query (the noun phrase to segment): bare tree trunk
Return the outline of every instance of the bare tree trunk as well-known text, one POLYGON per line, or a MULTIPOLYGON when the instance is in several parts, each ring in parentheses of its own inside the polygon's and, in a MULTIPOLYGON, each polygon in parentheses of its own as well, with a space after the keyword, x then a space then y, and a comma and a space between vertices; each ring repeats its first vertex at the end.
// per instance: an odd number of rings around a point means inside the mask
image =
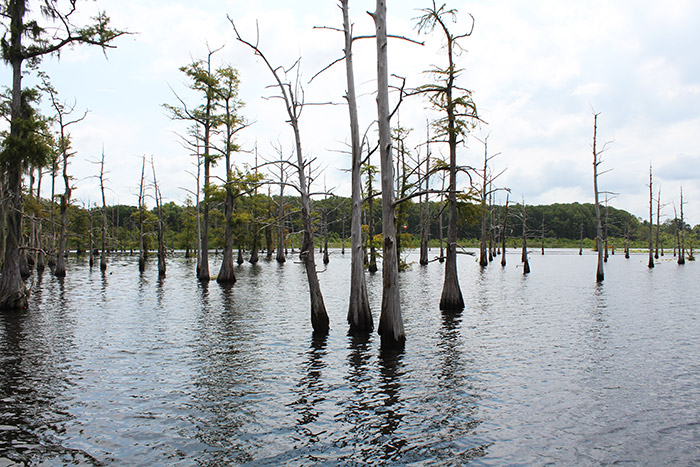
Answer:
MULTIPOLYGON (((144 211, 145 207, 144 202, 144 186, 145 164, 145 156, 143 156, 142 163, 142 171, 139 189, 139 272, 145 272, 145 262, 146 258, 144 246, 144 211)), ((92 252, 91 257, 92 259, 92 252)))
POLYGON ((66 273, 65 260, 65 256, 67 245, 67 235, 66 231, 67 225, 67 209, 71 196, 72 190, 71 190, 69 177, 67 173, 67 162, 68 156, 65 141, 65 136, 63 133, 63 128, 61 128, 61 149, 63 160, 63 175, 65 187, 65 191, 61 198, 60 209, 60 216, 61 222, 59 246, 54 273, 55 277, 65 277, 66 273))
MULTIPOLYGON (((488 152, 487 139, 484 142, 484 163, 482 175, 482 188, 480 196, 481 214, 480 250, 479 263, 482 268, 487 266, 489 262, 487 255, 487 211, 486 207, 487 187, 488 173, 487 175, 488 152)), ((449 182, 452 183, 452 177, 449 182)))
POLYGON ((427 135, 426 144, 426 159, 425 182, 425 189, 426 193, 424 197, 424 205, 421 211, 421 229, 420 252, 420 259, 419 261, 421 265, 427 265, 429 261, 428 256, 428 246, 430 230, 430 216, 429 197, 428 192, 430 188, 430 141, 429 126, 426 124, 426 131, 427 135))
POLYGON ((652 176, 652 169, 650 164, 649 187, 649 234, 648 245, 649 253, 648 268, 654 268, 653 243, 653 199, 652 176))
POLYGON ((396 252, 395 207, 393 203, 393 178, 392 149, 388 92, 386 5, 385 0, 376 0, 376 10, 373 14, 376 30, 377 58, 377 75, 378 87, 377 98, 379 137, 379 144, 381 163, 383 247, 383 262, 382 266, 383 284, 382 306, 378 331, 380 335, 383 348, 403 348, 406 339, 401 311, 398 283, 398 258, 396 252))
POLYGON ((346 97, 348 104, 350 123, 352 151, 351 180, 352 185, 351 194, 351 268, 350 295, 347 318, 351 334, 371 333, 374 327, 373 318, 371 313, 366 285, 363 263, 361 212, 362 208, 362 189, 361 170, 362 158, 360 140, 359 122, 355 89, 352 47, 352 35, 349 14, 348 0, 341 0, 343 19, 345 43, 346 78, 348 87, 346 97))
POLYGON ((543 215, 541 226, 541 255, 545 255, 545 220, 543 215))
POLYGON ((94 251, 93 230, 93 219, 92 215, 93 213, 92 209, 88 209, 89 221, 89 267, 92 268, 94 264, 94 251))
POLYGON ((284 223, 285 225, 284 216, 284 187, 286 180, 282 163, 280 163, 280 190, 278 212, 278 232, 277 239, 278 243, 276 255, 276 261, 283 264, 286 260, 285 255, 285 240, 284 223))
POLYGON ((106 254, 106 236, 107 226, 106 207, 106 203, 104 185, 104 151, 103 149, 101 158, 100 169, 100 177, 99 175, 101 193, 102 201, 102 220, 101 243, 100 263, 100 267, 101 271, 105 271, 107 267, 106 254))
POLYGON ((374 229, 373 206, 373 201, 372 180, 370 177, 368 185, 369 189, 368 210, 368 240, 370 253, 369 254, 368 270, 371 274, 377 272, 378 268, 376 262, 376 248, 374 242, 374 229))
POLYGON ((153 173, 154 192, 157 212, 157 222, 158 260, 158 275, 160 279, 166 276, 166 263, 165 259, 166 255, 166 250, 164 236, 164 231, 162 217, 162 197, 158 185, 154 164, 152 158, 151 162, 153 173))
POLYGON ((607 262, 609 256, 608 251, 608 227, 609 221, 608 223, 609 218, 608 213, 609 212, 608 207, 608 198, 606 194, 605 203, 605 213, 604 236, 604 262, 607 262))
POLYGON ((509 196, 507 195, 504 212, 504 218, 502 226, 502 239, 501 237, 502 245, 502 251, 501 266, 504 267, 506 266, 506 250, 507 230, 508 210, 509 200, 509 196))
POLYGON ((523 264, 523 274, 530 274, 530 268, 527 247, 527 219, 526 206, 523 200, 522 223, 522 245, 521 260, 523 264))
POLYGON ((678 264, 681 265, 685 264, 685 234, 684 211, 683 204, 684 204, 682 187, 680 193, 680 240, 679 247, 678 264))
POLYGON ((661 203, 661 199, 660 188, 658 191, 657 203, 656 222, 655 249, 655 253, 654 256, 658 261, 659 257, 659 247, 660 225, 660 217, 661 203))
POLYGON ((311 217, 309 187, 305 170, 307 166, 303 156, 298 118, 304 105, 295 94, 295 87, 288 83, 285 85, 278 74, 279 68, 273 67, 257 46, 242 39, 233 22, 231 21, 237 39, 242 43, 253 49, 259 57, 263 60, 275 79, 280 95, 284 101, 288 117, 294 133, 295 143, 295 150, 297 158, 297 169, 299 180, 299 190, 301 201, 301 214, 304 227, 302 252, 301 253, 306 270, 310 296, 312 329, 316 335, 326 335, 329 330, 329 321, 320 287, 314 259, 313 226, 311 217))
POLYGON ((598 178, 598 167, 601 162, 596 146, 597 142, 597 118, 598 114, 594 114, 593 156, 594 193, 595 199, 596 227, 597 236, 596 237, 596 243, 598 256, 596 276, 596 281, 601 283, 604 279, 604 268, 603 245, 603 236, 601 218, 599 199, 598 178))
POLYGON ((583 245, 584 226, 583 221, 580 226, 580 234, 579 251, 579 255, 582 255, 583 245))

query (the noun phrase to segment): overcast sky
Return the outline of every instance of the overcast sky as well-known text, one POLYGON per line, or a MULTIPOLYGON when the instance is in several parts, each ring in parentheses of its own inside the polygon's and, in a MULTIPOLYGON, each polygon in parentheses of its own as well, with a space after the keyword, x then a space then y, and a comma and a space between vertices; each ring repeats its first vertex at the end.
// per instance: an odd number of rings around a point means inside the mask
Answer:
MULTIPOLYGON (((472 36, 464 39, 459 65, 463 70, 459 85, 471 89, 483 122, 458 152, 459 163, 474 166, 482 165, 484 148, 476 138, 489 137, 489 154, 501 153, 493 162, 495 172, 506 169, 498 184, 511 188, 513 200, 537 205, 558 202, 592 202, 592 155, 593 113, 599 113, 598 143, 610 141, 602 169, 613 170, 600 178, 601 190, 618 193, 611 205, 648 217, 649 165, 654 165, 654 194, 661 188, 662 203, 678 202, 681 185, 686 199, 686 217, 691 224, 700 223, 700 50, 700 2, 677 0, 671 2, 594 0, 583 2, 501 0, 475 1, 452 0, 447 5, 460 11, 454 32, 471 28, 470 13, 476 19, 472 36)), ((196 183, 190 174, 194 161, 177 136, 186 132, 185 125, 170 120, 161 104, 177 104, 173 91, 193 106, 198 102, 178 68, 206 55, 207 47, 223 49, 214 56, 216 66, 227 64, 239 69, 244 116, 253 125, 241 132, 237 143, 248 152, 256 146, 261 157, 275 158, 274 144, 291 154, 293 137, 280 100, 270 99, 272 78, 262 61, 235 40, 227 14, 252 41, 258 21, 260 46, 274 64, 288 67, 300 56, 306 102, 341 102, 345 89, 344 67, 338 65, 309 83, 309 78, 342 54, 342 34, 313 27, 342 25, 341 13, 334 0, 280 1, 224 0, 101 0, 78 2, 83 11, 106 10, 114 25, 135 33, 119 39, 105 58, 101 51, 84 47, 62 52, 60 59, 47 59, 43 65, 63 98, 91 111, 85 120, 71 129, 76 154, 70 169, 76 179, 74 197, 85 203, 98 201, 97 161, 104 146, 108 176, 108 203, 136 204, 141 156, 153 157, 165 199, 181 203, 196 183)), ((302 116, 302 142, 308 157, 316 157, 324 171, 317 181, 320 190, 324 183, 341 195, 349 195, 348 157, 344 152, 348 138, 347 108, 338 105, 307 107, 302 116)), ((418 36, 414 22, 426 0, 388 0, 388 32, 426 41, 424 47, 393 39, 389 45, 389 72, 406 78, 408 88, 430 79, 422 71, 445 62, 440 36, 418 36)), ((376 117, 376 62, 374 41, 364 40, 355 45, 356 81, 359 87, 362 128, 368 128, 376 117)), ((419 97, 404 103, 398 116, 401 126, 413 129, 409 146, 417 146, 424 140, 426 119, 436 116, 419 97)), ((351 0, 350 7, 356 35, 373 34, 373 22, 366 12, 375 10, 372 0, 351 0)), ((253 163, 251 153, 237 155, 237 163, 253 163)), ((673 218, 672 204, 661 211, 664 218, 673 218)), ((10 84, 10 70, 3 68, 4 83, 10 84)))

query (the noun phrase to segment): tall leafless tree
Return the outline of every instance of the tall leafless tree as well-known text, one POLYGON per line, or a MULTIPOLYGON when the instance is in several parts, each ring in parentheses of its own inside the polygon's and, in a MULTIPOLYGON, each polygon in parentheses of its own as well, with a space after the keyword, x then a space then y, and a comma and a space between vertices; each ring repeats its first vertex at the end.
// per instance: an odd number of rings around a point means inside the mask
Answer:
POLYGON ((316 268, 314 256, 313 226, 312 224, 309 188, 310 184, 306 172, 310 167, 310 162, 305 160, 302 149, 299 119, 304 107, 303 96, 303 91, 300 87, 298 71, 299 60, 288 70, 273 66, 257 44, 244 39, 239 33, 233 21, 229 19, 237 40, 251 49, 255 54, 261 58, 272 75, 280 97, 284 102, 289 124, 291 125, 294 135, 296 158, 296 167, 299 179, 298 189, 301 200, 301 213, 304 226, 303 243, 301 252, 309 286, 311 307, 311 320, 314 333, 321 335, 327 334, 329 330, 329 321, 322 294, 316 268), (290 72, 297 68, 297 78, 294 85, 286 79, 286 72, 290 72))

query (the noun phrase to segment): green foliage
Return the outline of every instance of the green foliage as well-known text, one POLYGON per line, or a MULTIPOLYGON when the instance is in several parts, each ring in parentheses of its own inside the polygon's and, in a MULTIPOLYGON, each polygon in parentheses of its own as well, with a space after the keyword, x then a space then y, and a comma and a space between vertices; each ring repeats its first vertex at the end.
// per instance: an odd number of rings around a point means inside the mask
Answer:
MULTIPOLYGON (((51 160, 53 147, 55 143, 51 136, 50 127, 50 120, 42 116, 36 111, 35 106, 39 103, 40 97, 39 91, 34 88, 29 88, 22 91, 21 100, 20 115, 16 117, 12 123, 14 134, 6 132, 0 133, 2 140, 0 147, 0 163, 20 163, 24 166, 43 167, 51 160)), ((4 92, 2 98, 2 104, 0 104, 0 111, 8 120, 10 116, 10 99, 9 92, 4 92)))

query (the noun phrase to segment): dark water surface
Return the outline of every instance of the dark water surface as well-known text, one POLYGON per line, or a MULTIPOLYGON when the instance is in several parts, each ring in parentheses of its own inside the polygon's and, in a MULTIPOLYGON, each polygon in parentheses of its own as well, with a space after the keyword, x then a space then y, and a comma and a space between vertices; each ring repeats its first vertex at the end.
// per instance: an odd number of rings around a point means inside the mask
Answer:
MULTIPOLYGON (((459 256, 459 275, 467 307, 460 316, 443 316, 438 309, 443 265, 417 266, 401 275, 402 302, 407 336, 405 352, 382 355, 376 334, 365 340, 345 335, 350 257, 335 251, 320 279, 333 330, 325 340, 312 339, 305 277, 301 264, 268 262, 236 267, 238 282, 232 287, 202 286, 194 279, 194 262, 179 257, 168 262, 168 277, 159 282, 154 263, 139 277, 136 257, 112 257, 106 276, 73 258, 64 282, 46 273, 35 281, 29 310, 0 316, 0 458, 35 464, 204 465, 498 465, 593 465, 610 463, 700 465, 700 270, 694 262, 678 267, 669 255, 651 271, 646 266, 646 256, 611 256, 603 285, 595 284, 595 256, 564 250, 531 255, 532 274, 523 277, 517 251, 511 250, 505 270, 496 261, 482 272, 472 256, 459 256)), ((367 276, 376 325, 381 297, 381 275, 367 276)))

